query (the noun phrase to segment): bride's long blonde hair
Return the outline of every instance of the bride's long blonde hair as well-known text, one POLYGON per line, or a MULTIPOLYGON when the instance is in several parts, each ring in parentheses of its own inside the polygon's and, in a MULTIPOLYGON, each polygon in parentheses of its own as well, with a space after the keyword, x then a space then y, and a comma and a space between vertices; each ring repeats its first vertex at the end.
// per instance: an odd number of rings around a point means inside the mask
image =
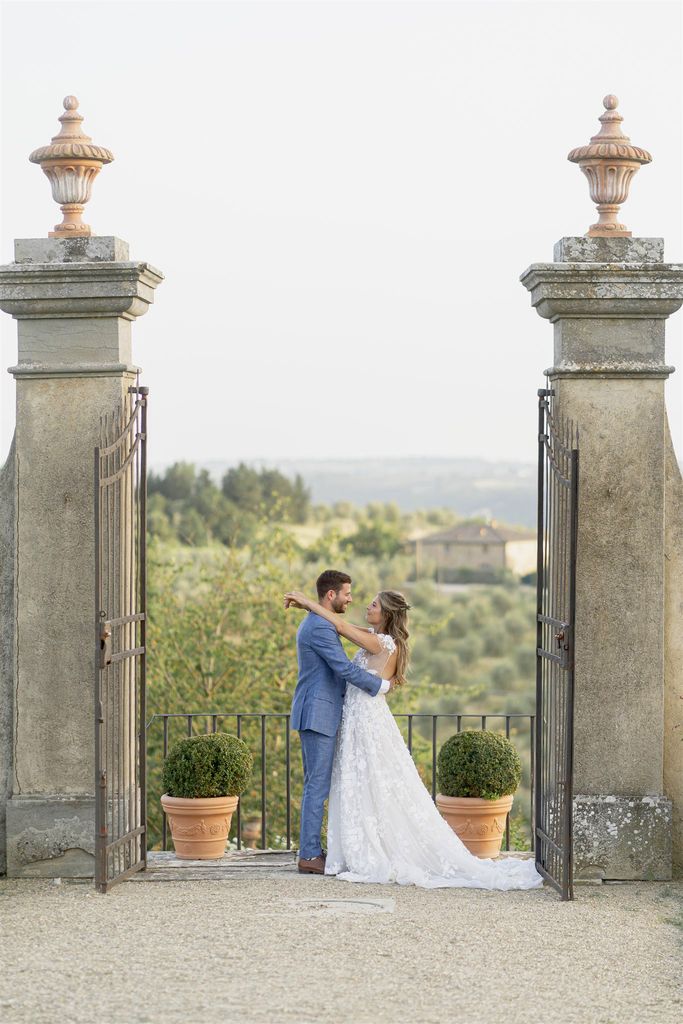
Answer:
POLYGON ((382 631, 392 637, 396 644, 397 650, 397 662, 395 674, 395 685, 403 685, 406 681, 406 674, 409 662, 409 654, 407 642, 409 637, 407 625, 407 613, 410 608, 403 594, 394 590, 379 591, 378 597, 384 620, 382 631))

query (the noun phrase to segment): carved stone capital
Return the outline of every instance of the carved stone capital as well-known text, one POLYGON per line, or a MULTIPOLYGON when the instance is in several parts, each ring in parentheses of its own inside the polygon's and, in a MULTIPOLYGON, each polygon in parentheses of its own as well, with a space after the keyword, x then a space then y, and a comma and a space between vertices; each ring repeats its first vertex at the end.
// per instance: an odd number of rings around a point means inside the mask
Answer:
POLYGON ((536 263, 527 268, 519 279, 531 294, 531 302, 538 314, 554 323, 563 318, 610 318, 665 319, 680 308, 683 303, 683 265, 658 263, 536 263))
POLYGON ((532 304, 540 316, 554 324, 554 363, 545 373, 553 380, 566 377, 663 379, 675 370, 665 361, 665 320, 683 305, 683 265, 662 263, 663 247, 661 239, 575 238, 563 238, 555 247, 556 259, 572 261, 532 264, 521 276, 521 282, 530 293, 532 304))
POLYGON ((154 298, 154 291, 164 276, 147 262, 124 262, 44 263, 13 263, 0 268, 0 308, 18 320, 29 319, 97 317, 121 317, 128 320, 133 320, 146 313, 154 298))

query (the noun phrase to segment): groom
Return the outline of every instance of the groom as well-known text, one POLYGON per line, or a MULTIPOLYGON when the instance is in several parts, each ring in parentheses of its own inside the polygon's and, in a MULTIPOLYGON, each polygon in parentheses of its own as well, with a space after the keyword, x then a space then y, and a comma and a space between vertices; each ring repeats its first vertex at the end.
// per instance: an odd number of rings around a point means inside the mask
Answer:
MULTIPOLYGON (((325 856, 320 842, 324 805, 329 793, 337 733, 340 723, 347 682, 373 695, 389 691, 390 682, 353 664, 344 653, 339 636, 333 625, 311 611, 300 625, 297 634, 298 680, 291 707, 291 727, 299 731, 301 743, 304 773, 298 869, 300 873, 325 874, 325 856)), ((352 600, 350 575, 334 570, 326 570, 318 577, 316 584, 319 601, 326 609, 343 615, 352 600)))

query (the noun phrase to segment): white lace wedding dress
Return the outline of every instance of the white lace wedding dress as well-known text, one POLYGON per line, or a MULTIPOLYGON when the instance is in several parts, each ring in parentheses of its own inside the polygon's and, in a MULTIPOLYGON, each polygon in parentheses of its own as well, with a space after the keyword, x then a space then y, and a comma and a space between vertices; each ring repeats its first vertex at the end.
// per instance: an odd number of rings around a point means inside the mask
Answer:
MULTIPOLYGON (((543 885, 533 861, 513 858, 481 859, 471 854, 439 813, 422 781, 384 696, 372 697, 356 686, 348 686, 338 735, 328 807, 328 849, 325 873, 353 882, 412 884, 426 888, 465 887, 505 890, 534 888, 543 885)), ((390 636, 377 634, 383 649, 377 656, 360 649, 353 661, 380 674, 396 646, 390 636)))

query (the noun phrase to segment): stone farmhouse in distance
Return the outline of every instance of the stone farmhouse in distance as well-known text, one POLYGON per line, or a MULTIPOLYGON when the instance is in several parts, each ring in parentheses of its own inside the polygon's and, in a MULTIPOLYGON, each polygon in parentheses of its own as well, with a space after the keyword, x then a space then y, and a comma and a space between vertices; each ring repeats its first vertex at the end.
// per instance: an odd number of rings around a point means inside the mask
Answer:
POLYGON ((454 527, 414 539, 411 543, 415 556, 416 572, 419 577, 434 576, 439 582, 456 582, 469 576, 494 578, 506 570, 520 577, 535 571, 537 551, 536 532, 528 529, 498 525, 493 521, 488 524, 477 522, 464 522, 454 527))

